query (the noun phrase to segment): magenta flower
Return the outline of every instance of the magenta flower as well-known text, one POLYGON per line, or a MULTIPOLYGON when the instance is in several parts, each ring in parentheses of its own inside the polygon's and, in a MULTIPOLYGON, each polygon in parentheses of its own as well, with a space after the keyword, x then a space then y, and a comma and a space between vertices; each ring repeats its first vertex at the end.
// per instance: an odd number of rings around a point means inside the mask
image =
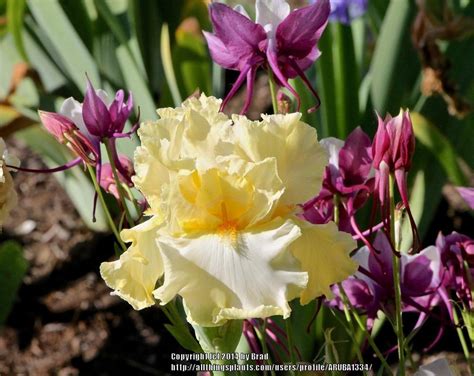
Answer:
POLYGON ((309 221, 317 224, 326 223, 334 218, 334 199, 336 195, 339 200, 339 229, 351 233, 357 233, 358 229, 354 227, 355 222, 353 218, 357 210, 361 208, 372 192, 374 180, 372 174, 371 140, 359 126, 350 134, 345 142, 335 138, 329 138, 321 140, 321 144, 325 147, 329 155, 329 164, 326 168, 323 183, 323 187, 318 196, 303 205, 304 217, 309 221))
POLYGON ((384 121, 378 114, 378 129, 375 135, 372 146, 373 166, 376 170, 375 181, 375 188, 378 193, 378 197, 382 211, 382 215, 387 233, 390 233, 389 199, 389 176, 393 175, 404 206, 407 212, 412 228, 414 239, 414 248, 418 250, 419 238, 415 223, 409 205, 407 183, 407 173, 410 168, 415 148, 415 139, 411 119, 408 111, 401 110, 398 116, 393 118, 388 114, 384 121))
POLYGON ((436 245, 441 254, 441 259, 444 270, 444 284, 447 289, 453 291, 470 310, 474 308, 473 298, 471 294, 473 287, 472 282, 474 279, 474 240, 465 235, 454 232, 449 235, 444 236, 440 233, 436 241, 436 245))
MULTIPOLYGON (((52 169, 36 170, 25 168, 15 168, 22 171, 49 173, 62 171, 82 163, 96 168, 97 181, 102 183, 102 159, 100 143, 105 144, 108 148, 121 178, 125 179, 127 184, 131 185, 130 168, 123 158, 119 158, 116 147, 116 138, 131 137, 138 127, 138 122, 133 126, 131 131, 124 133, 124 127, 131 113, 133 106, 133 100, 131 94, 125 103, 124 98, 124 92, 120 89, 116 94, 114 100, 109 101, 105 92, 101 90, 96 91, 88 79, 87 90, 83 104, 79 103, 73 97, 66 99, 62 105, 59 113, 39 111, 39 116, 47 131, 51 134, 61 143, 65 145, 78 157, 64 165, 52 169)), ((93 212, 95 221, 95 210, 97 199, 97 191, 94 200, 94 207, 93 212)))
MULTIPOLYGON (((360 265, 359 270, 354 276, 347 279, 342 284, 351 304, 363 314, 367 314, 369 328, 371 326, 379 310, 383 310, 387 314, 392 315, 395 308, 394 301, 392 250, 389 240, 383 232, 378 232, 373 246, 380 251, 378 254, 370 251, 368 247, 361 247, 353 257, 360 265)), ((440 254, 436 247, 430 246, 415 255, 402 254, 400 262, 401 289, 402 295, 403 310, 419 312, 422 319, 426 318, 426 315, 432 307, 439 303, 441 299, 438 294, 442 279, 440 254)), ((328 303, 342 309, 342 302, 338 288, 335 284, 332 289, 337 297, 328 303)), ((419 325, 424 320, 419 320, 419 325)))
POLYGON ((304 73, 321 54, 316 45, 320 38, 327 24, 330 10, 329 0, 320 0, 309 6, 291 12, 289 6, 285 0, 256 0, 256 22, 252 21, 240 6, 234 9, 219 3, 211 3, 210 8, 210 13, 214 34, 204 32, 212 58, 218 64, 227 69, 239 71, 239 76, 222 104, 222 110, 246 80, 247 82, 247 98, 241 113, 245 113, 248 109, 253 93, 253 87, 257 69, 261 67, 270 70, 278 85, 287 88, 297 99, 299 110, 300 104, 300 98, 294 88, 289 84, 288 79, 300 76, 315 96, 320 100, 304 73))

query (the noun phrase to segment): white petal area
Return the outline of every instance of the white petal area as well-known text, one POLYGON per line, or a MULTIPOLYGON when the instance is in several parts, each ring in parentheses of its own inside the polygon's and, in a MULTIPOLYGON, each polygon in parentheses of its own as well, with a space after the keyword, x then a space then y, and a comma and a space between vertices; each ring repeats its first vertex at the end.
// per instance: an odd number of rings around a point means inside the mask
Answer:
POLYGON ((128 250, 122 254, 118 260, 111 262, 105 262, 100 265, 100 272, 102 277, 108 286, 114 290, 113 294, 117 295, 132 305, 134 309, 138 310, 151 306, 155 303, 152 293, 155 289, 157 280, 163 275, 163 265, 161 255, 158 246, 156 245, 157 231, 161 224, 161 219, 153 217, 132 229, 123 230, 121 234, 124 241, 132 243, 128 250))
POLYGON ((63 103, 60 109, 59 113, 64 116, 70 119, 79 129, 84 135, 89 135, 89 131, 88 131, 83 119, 82 112, 82 104, 80 103, 72 97, 68 97, 63 103))
POLYGON ((249 19, 250 19, 250 17, 245 9, 242 5, 239 4, 235 6, 234 9, 236 11, 249 19))
POLYGON ((300 261, 302 270, 308 272, 309 276, 309 281, 307 287, 301 294, 301 304, 306 304, 319 296, 324 295, 329 299, 333 296, 330 287, 334 283, 341 282, 351 275, 355 273, 357 269, 357 263, 350 258, 349 254, 357 245, 350 235, 344 232, 340 232, 335 224, 331 222, 321 225, 316 225, 306 222, 297 220, 303 234, 290 247, 295 257, 300 261))
POLYGON ((328 158, 324 149, 318 142, 316 130, 307 124, 300 121, 301 113, 291 113, 293 114, 262 116, 264 121, 250 121, 246 118, 241 116, 234 116, 234 130, 237 146, 236 152, 242 157, 254 162, 258 162, 268 158, 275 158, 277 162, 278 175, 283 183, 285 191, 280 201, 284 205, 296 205, 306 202, 317 194, 321 188, 324 169, 328 162, 328 158))
POLYGON ((441 261, 440 254, 436 246, 429 246, 418 253, 414 255, 402 254, 401 261, 402 281, 404 277, 405 266, 411 262, 415 261, 418 257, 425 257, 431 261, 429 267, 433 274, 433 278, 430 286, 437 286, 441 283, 440 279, 441 261))
POLYGON ((300 229, 291 221, 276 220, 252 231, 244 231, 235 233, 205 234, 199 236, 175 238, 161 236, 158 241, 162 252, 165 271, 164 284, 155 291, 154 295, 162 304, 166 304, 177 295, 181 295, 187 308, 188 322, 202 326, 216 326, 224 324, 228 319, 237 319, 265 317, 276 315, 289 316, 291 310, 287 302, 297 296, 307 283, 307 274, 300 271, 294 257, 287 250, 288 246, 300 236, 300 229))
POLYGON ((284 0, 256 0, 256 23, 262 25, 267 33, 268 33, 269 37, 273 37, 274 34, 279 23, 281 23, 290 13, 290 7, 288 3, 284 0))
POLYGON ((344 145, 344 141, 333 137, 331 137, 327 138, 321 139, 320 143, 325 149, 328 155, 329 159, 329 164, 334 166, 337 167, 339 166, 339 153, 342 148, 344 145))

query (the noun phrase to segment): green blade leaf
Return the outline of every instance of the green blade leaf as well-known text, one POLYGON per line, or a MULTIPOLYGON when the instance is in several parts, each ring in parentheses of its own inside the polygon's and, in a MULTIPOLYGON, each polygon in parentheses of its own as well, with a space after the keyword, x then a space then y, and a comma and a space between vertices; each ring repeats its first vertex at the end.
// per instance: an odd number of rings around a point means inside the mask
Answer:
POLYGON ((25 10, 26 3, 25 0, 7 0, 7 19, 8 31, 12 34, 14 38, 15 44, 22 57, 26 61, 28 61, 28 57, 24 46, 23 39, 23 21, 25 10))
POLYGON ((46 1, 36 0, 28 0, 28 5, 36 21, 43 30, 60 56, 69 76, 81 91, 85 91, 86 85, 85 74, 87 73, 91 80, 96 84, 100 83, 98 70, 93 58, 77 33, 57 0, 50 0, 46 1))
POLYGON ((403 98, 406 91, 411 91, 417 75, 419 71, 419 66, 418 59, 414 51, 409 34, 415 5, 411 0, 392 0, 386 12, 374 53, 370 69, 372 77, 371 88, 371 97, 373 106, 379 113, 383 114, 387 111, 394 113, 398 112, 403 98))
POLYGON ((417 140, 430 150, 443 168, 450 181, 454 184, 460 186, 468 185, 466 179, 460 168, 458 161, 459 157, 448 139, 435 126, 419 113, 412 113, 411 115, 413 126, 417 140))
POLYGON ((170 39, 168 24, 164 23, 162 27, 161 34, 161 48, 162 62, 167 83, 171 92, 172 96, 175 106, 179 106, 182 102, 182 98, 179 90, 174 70, 171 52, 170 39))
POLYGON ((28 262, 24 259, 21 246, 17 243, 12 241, 4 242, 0 247, 0 326, 4 323, 12 307, 17 291, 20 286, 28 268, 28 262))

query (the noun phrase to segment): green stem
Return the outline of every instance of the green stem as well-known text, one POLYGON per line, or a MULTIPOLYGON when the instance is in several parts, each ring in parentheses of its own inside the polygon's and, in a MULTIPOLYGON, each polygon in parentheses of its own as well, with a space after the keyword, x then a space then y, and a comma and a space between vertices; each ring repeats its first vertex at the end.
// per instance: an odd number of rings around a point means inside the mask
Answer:
POLYGON ((131 215, 128 208, 126 201, 123 187, 118 175, 113 154, 106 139, 104 143, 106 148, 106 149, 112 171, 119 196, 120 201, 124 209, 127 220, 129 226, 133 227, 134 223, 133 217, 131 215))
MULTIPOLYGON (((289 351, 291 364, 296 364, 296 359, 294 351, 293 333, 292 326, 289 318, 285 320, 285 324, 287 337, 288 343, 288 349, 289 351)), ((294 375, 294 371, 290 371, 290 375, 294 375)))
POLYGON ((379 349, 371 335, 368 331, 366 327, 365 323, 362 322, 362 320, 359 315, 353 307, 351 305, 351 311, 352 315, 356 321, 360 328, 364 333, 369 343, 385 369, 390 370, 390 368, 388 364, 383 355, 379 349))
POLYGON ((87 165, 88 170, 99 198, 108 222, 110 227, 114 234, 124 253, 127 249, 124 243, 121 238, 118 230, 109 211, 102 193, 99 183, 97 181, 95 173, 91 166, 87 165))
MULTIPOLYGON (((400 269, 400 257, 395 253, 393 253, 392 258, 393 277, 395 297, 395 322, 398 346, 399 366, 399 375, 404 376, 405 374, 405 358, 404 339, 402 315, 401 298, 400 269)), ((396 247, 395 230, 395 211, 394 182, 394 174, 389 174, 389 190, 390 212, 390 235, 392 244, 396 247)))
POLYGON ((272 72, 269 70, 268 69, 269 86, 271 95, 272 103, 274 114, 278 114, 279 112, 278 108, 277 91, 276 84, 274 80, 272 72))
MULTIPOLYGON (((266 319, 263 319, 263 322, 262 327, 260 331, 260 339, 262 346, 262 350, 264 354, 268 354, 268 358, 267 363, 269 365, 273 364, 272 363, 271 357, 269 355, 269 351, 266 342, 266 333, 267 323, 266 319)), ((275 372, 272 368, 270 372, 272 376, 275 376, 275 372)), ((265 369, 264 374, 265 375, 269 374, 268 373, 265 369)))
MULTIPOLYGON (((347 323, 349 327, 350 335, 355 345, 356 350, 357 358, 360 364, 364 363, 363 357, 358 343, 355 337, 355 328, 352 322, 349 309, 350 302, 346 294, 341 282, 339 282, 338 285, 339 290, 341 294, 343 305, 344 312, 347 323)), ((367 374, 365 370, 363 370, 363 375, 367 374)))
POLYGON ((470 355, 467 343, 465 339, 464 333, 463 333, 458 314, 455 306, 453 306, 453 312, 454 324, 456 325, 456 329, 457 333, 463 352, 464 355, 468 364, 469 369, 471 372, 473 371, 472 364, 470 359, 470 355))
POLYGON ((135 209, 138 216, 140 216, 141 212, 142 209, 140 207, 130 188, 128 185, 125 185, 124 188, 126 191, 129 197, 130 197, 135 209))

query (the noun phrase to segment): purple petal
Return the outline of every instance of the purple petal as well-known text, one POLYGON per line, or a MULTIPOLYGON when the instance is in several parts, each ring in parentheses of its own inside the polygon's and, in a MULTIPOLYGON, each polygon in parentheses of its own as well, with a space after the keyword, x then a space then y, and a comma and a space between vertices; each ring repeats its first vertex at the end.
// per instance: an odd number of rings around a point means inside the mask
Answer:
POLYGON ((402 293, 411 296, 421 296, 429 293, 428 289, 430 286, 434 276, 433 271, 429 268, 431 261, 423 255, 420 255, 407 264, 405 265, 403 274, 402 289, 402 293))
POLYGON ((375 169, 379 169, 380 163, 385 160, 387 163, 387 153, 389 149, 390 145, 390 139, 387 132, 385 122, 377 113, 378 123, 378 128, 373 141, 372 148, 373 165, 375 169))
POLYGON ((91 134, 98 137, 106 137, 111 123, 110 115, 106 105, 97 94, 89 80, 88 81, 86 95, 84 100, 82 113, 85 125, 91 134))
POLYGON ((204 31, 203 34, 207 41, 208 46, 212 59, 219 65, 226 69, 237 70, 239 65, 240 60, 238 56, 231 54, 225 45, 219 38, 212 34, 208 32, 204 31))
POLYGON ((226 53, 235 56, 235 60, 239 60, 239 71, 244 66, 250 64, 250 65, 261 64, 263 60, 262 44, 267 38, 266 32, 261 25, 257 24, 238 12, 234 10, 226 5, 218 3, 212 3, 210 6, 210 13, 215 35, 226 47, 226 53))
POLYGON ((291 12, 286 19, 281 22, 277 28, 276 33, 279 54, 290 56, 298 59, 302 59, 309 55, 321 36, 327 24, 330 11, 330 7, 329 0, 319 0, 314 4, 291 12))
POLYGON ((462 187, 456 187, 456 188, 458 192, 468 205, 470 208, 474 210, 474 188, 462 187))
POLYGON ((358 126, 347 138, 345 143, 339 154, 339 164, 340 172, 344 179, 346 185, 355 185, 364 183, 368 176, 372 165, 372 158, 370 154, 371 141, 368 135, 358 126))

